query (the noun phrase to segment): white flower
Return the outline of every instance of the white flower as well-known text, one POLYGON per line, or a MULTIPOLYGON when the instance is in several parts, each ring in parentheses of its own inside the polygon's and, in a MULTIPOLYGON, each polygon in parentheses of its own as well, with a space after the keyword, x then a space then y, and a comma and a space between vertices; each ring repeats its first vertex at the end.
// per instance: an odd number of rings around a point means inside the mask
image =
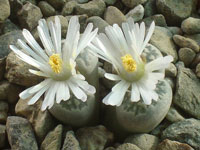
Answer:
POLYGON ((23 51, 21 51, 12 44, 10 47, 20 59, 33 66, 39 70, 34 70, 30 69, 29 71, 34 74, 45 77, 45 80, 38 84, 27 89, 20 94, 20 98, 24 99, 31 98, 28 104, 31 105, 33 104, 45 93, 44 101, 43 101, 41 109, 44 110, 53 106, 55 99, 58 104, 63 100, 69 100, 71 92, 79 99, 85 102, 87 99, 87 94, 94 94, 96 91, 94 87, 88 84, 85 80, 84 76, 79 73, 77 73, 75 68, 76 66, 75 60, 79 54, 93 39, 97 33, 97 29, 94 31, 92 31, 93 25, 89 23, 81 38, 79 33, 80 25, 77 17, 72 17, 70 20, 66 37, 64 41, 64 45, 62 47, 61 38, 61 26, 59 18, 55 16, 55 23, 51 22, 47 25, 46 21, 43 19, 40 20, 37 28, 38 30, 39 36, 45 49, 43 49, 40 47, 28 30, 24 29, 22 33, 25 38, 27 43, 19 39, 18 42, 19 45, 23 51))
POLYGON ((146 64, 141 55, 152 35, 155 27, 155 22, 152 23, 146 36, 145 35, 145 24, 141 23, 140 27, 137 23, 135 25, 133 19, 129 19, 127 23, 122 23, 122 30, 116 23, 112 26, 108 26, 105 30, 106 34, 100 34, 93 40, 88 49, 95 55, 112 64, 118 75, 115 74, 105 73, 105 78, 115 81, 119 81, 112 89, 112 90, 103 100, 104 103, 108 105, 113 105, 120 106, 127 91, 131 92, 131 101, 136 102, 140 100, 140 96, 143 99, 144 103, 148 105, 151 104, 152 100, 158 100, 158 95, 155 91, 157 82, 164 78, 164 70, 169 64, 173 60, 172 56, 160 57, 146 64))

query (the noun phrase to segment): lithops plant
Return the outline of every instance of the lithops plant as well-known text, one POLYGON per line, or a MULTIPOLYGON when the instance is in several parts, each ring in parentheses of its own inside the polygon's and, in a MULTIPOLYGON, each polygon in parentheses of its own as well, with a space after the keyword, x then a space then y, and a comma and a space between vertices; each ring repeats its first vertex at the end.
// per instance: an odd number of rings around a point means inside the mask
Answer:
POLYGON ((97 34, 98 29, 93 30, 93 26, 90 22, 81 36, 80 33, 80 25, 77 16, 72 16, 70 20, 66 37, 63 41, 61 38, 61 25, 59 17, 55 17, 55 22, 50 21, 48 24, 44 19, 39 20, 38 33, 44 48, 39 45, 28 30, 24 29, 22 33, 27 41, 18 40, 18 43, 21 49, 19 49, 13 45, 10 46, 11 50, 23 61, 35 67, 35 70, 29 69, 30 72, 36 75, 44 77, 44 80, 40 83, 29 88, 24 91, 19 95, 21 99, 25 99, 30 98, 28 104, 31 105, 35 103, 44 94, 44 99, 42 103, 41 110, 51 109, 54 105, 56 105, 50 112, 57 118, 65 123, 78 126, 84 125, 88 122, 98 109, 96 107, 97 104, 95 100, 96 87, 98 87, 97 80, 89 76, 97 76, 97 67, 98 59, 94 57, 90 57, 84 50, 97 34), (62 105, 58 105, 63 101, 67 102, 62 105), (86 82, 88 78, 90 83, 86 82), (71 116, 70 119, 65 116, 71 116), (93 64, 89 66, 89 62, 93 64), (77 115, 81 115, 78 118, 77 115))
POLYGON ((110 80, 117 82, 112 88, 110 93, 107 94, 103 99, 103 103, 116 107, 104 116, 110 115, 115 117, 110 117, 110 121, 116 125, 119 124, 125 131, 134 132, 147 132, 151 130, 162 121, 170 107, 172 96, 172 90, 168 83, 163 80, 165 75, 164 71, 173 60, 173 56, 167 56, 163 57, 159 50, 151 45, 147 45, 154 31, 155 25, 154 21, 150 26, 148 33, 145 33, 145 25, 142 21, 140 25, 136 23, 136 25, 131 17, 126 23, 122 23, 122 29, 116 24, 109 26, 105 29, 106 34, 99 34, 92 42, 89 46, 89 50, 95 55, 112 64, 116 72, 117 73, 105 73, 105 77, 110 80), (116 119, 116 121, 111 121, 112 119, 116 119))
POLYGON ((80 70, 81 74, 85 77, 89 84, 93 85, 96 89, 97 92, 95 94, 89 95, 86 102, 83 102, 79 100, 74 96, 73 96, 67 101, 63 101, 59 104, 54 104, 54 106, 49 110, 54 117, 66 124, 70 125, 74 127, 80 127, 86 125, 90 125, 96 123, 98 120, 99 106, 99 102, 97 101, 98 97, 98 83, 99 85, 98 78, 98 58, 93 56, 92 54, 87 51, 83 51, 79 56, 77 59, 77 69, 80 70))

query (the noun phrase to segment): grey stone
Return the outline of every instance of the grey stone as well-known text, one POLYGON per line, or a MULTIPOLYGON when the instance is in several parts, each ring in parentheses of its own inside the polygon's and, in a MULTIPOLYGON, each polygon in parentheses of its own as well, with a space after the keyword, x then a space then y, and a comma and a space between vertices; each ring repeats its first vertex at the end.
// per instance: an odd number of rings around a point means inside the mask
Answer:
POLYGON ((7 32, 16 31, 14 30, 19 30, 19 27, 13 23, 8 19, 7 20, 6 19, 2 25, 2 34, 6 34, 7 32))
POLYGON ((155 15, 157 12, 156 4, 156 0, 148 0, 144 5, 144 9, 145 9, 144 13, 145 17, 149 17, 155 15))
POLYGON ((107 23, 111 25, 116 24, 121 25, 123 21, 124 22, 126 21, 126 17, 125 16, 118 8, 113 6, 109 6, 109 8, 108 6, 104 14, 104 19, 107 23))
POLYGON ((19 9, 20 11, 23 6, 23 2, 22 4, 21 0, 9 0, 10 5, 10 9, 12 10, 9 18, 13 21, 18 21, 17 16, 19 9))
POLYGON ((108 148, 104 149, 105 150, 117 150, 113 147, 106 147, 108 148))
POLYGON ((0 100, 6 100, 11 104, 15 104, 17 101, 19 97, 19 93, 23 90, 22 89, 20 86, 7 82, 9 81, 3 80, 5 81, 1 81, 0 84, 0 100))
POLYGON ((173 35, 183 35, 183 30, 182 32, 181 28, 177 27, 173 26, 175 27, 167 27, 171 32, 173 35))
POLYGON ((156 26, 160 26, 165 27, 167 26, 165 18, 162 14, 156 14, 156 15, 148 17, 142 20, 143 21, 144 21, 146 26, 150 26, 150 24, 154 21, 156 26))
POLYGON ((34 133, 30 124, 27 119, 21 118, 22 117, 13 116, 9 116, 6 123, 6 129, 8 137, 8 140, 11 147, 11 149, 21 149, 34 150, 38 150, 38 148, 37 143, 35 138, 34 133))
MULTIPOLYGON (((61 15, 57 15, 57 17, 59 17, 61 25, 61 34, 63 38, 65 38, 67 33, 68 26, 68 22, 67 18, 61 15)), ((49 17, 46 19, 47 23, 51 21, 55 22, 55 16, 50 16, 52 17, 49 17)))
POLYGON ((192 118, 190 119, 185 119, 185 120, 174 123, 164 130, 162 134, 162 139, 166 139, 173 140, 180 142, 185 143, 193 147, 194 149, 199 150, 200 148, 200 120, 197 120, 192 118))
POLYGON ((63 6, 61 14, 64 16, 69 15, 73 13, 77 4, 77 2, 75 1, 70 1, 66 3, 65 2, 64 8, 63 6))
POLYGON ((165 16, 166 19, 168 24, 171 25, 180 25, 183 20, 191 15, 192 12, 195 7, 195 1, 193 0, 158 0, 156 1, 157 9, 158 11, 165 16))
POLYGON ((196 34, 200 33, 200 19, 191 17, 190 17, 186 19, 182 22, 181 27, 184 33, 185 32, 187 34, 196 34))
POLYGON ((199 77, 200 79, 200 63, 196 66, 196 70, 195 70, 197 77, 199 77))
POLYGON ((61 124, 59 125, 52 131, 48 133, 41 145, 40 149, 43 150, 59 150, 61 149, 62 135, 63 130, 63 126, 61 124))
POLYGON ((174 35, 173 38, 174 42, 180 47, 183 48, 187 47, 185 48, 190 48, 191 49, 195 52, 198 53, 199 51, 199 46, 194 40, 187 38, 183 36, 178 35, 174 35))
POLYGON ((92 16, 94 17, 91 17, 87 19, 87 23, 93 23, 94 29, 97 28, 98 28, 98 33, 104 33, 105 31, 105 27, 109 25, 107 22, 100 17, 96 16, 92 16))
POLYGON ((42 10, 41 11, 44 17, 54 16, 56 13, 55 9, 48 3, 45 1, 41 1, 38 3, 38 7, 42 10))
POLYGON ((159 141, 158 137, 157 137, 153 135, 147 134, 136 134, 134 135, 133 135, 125 139, 125 143, 131 143, 135 145, 142 150, 156 150, 156 148, 159 143, 159 141))
POLYGON ((9 107, 8 109, 8 103, 4 102, 5 101, 0 101, 0 123, 5 123, 7 119, 8 113, 8 111, 9 107))
POLYGON ((1 136, 0 141, 0 148, 3 148, 5 146, 6 142, 6 126, 5 125, 1 125, 0 123, 0 138, 1 136))
POLYGON ((166 119, 170 121, 171 122, 176 122, 186 119, 172 106, 171 106, 166 116, 166 119))
POLYGON ((18 39, 24 39, 22 34, 21 31, 13 31, 8 33, 7 33, 1 36, 0 37, 0 59, 5 57, 9 54, 11 50, 10 51, 9 45, 15 45, 18 39))
POLYGON ((167 139, 163 141, 159 144, 159 145, 157 149, 158 150, 194 150, 192 147, 187 144, 181 143, 176 141, 172 141, 167 139))
POLYGON ((113 141, 114 136, 113 135, 110 131, 107 130, 104 126, 100 125, 99 126, 93 127, 87 127, 78 129, 76 133, 76 136, 79 142, 81 149, 86 150, 103 150, 107 144, 108 144, 113 141))
POLYGON ((65 2, 69 1, 67 0, 46 0, 48 3, 56 9, 58 10, 62 8, 64 6, 65 2))
POLYGON ((175 88, 175 83, 173 82, 175 82, 173 78, 171 77, 165 77, 165 80, 168 82, 172 89, 173 92, 175 88))
POLYGON ((80 15, 85 14, 89 16, 87 17, 96 16, 102 16, 106 7, 106 6, 103 0, 93 0, 89 2, 84 4, 80 4, 76 5, 76 6, 75 10, 77 15, 80 15))
POLYGON ((2 80, 5 72, 5 68, 6 64, 5 66, 6 62, 5 59, 6 61, 6 57, 3 58, 0 58, 0 82, 2 80))
POLYGON ((173 103, 180 107, 183 110, 189 114, 199 119, 200 119, 200 111, 199 107, 200 103, 200 81, 191 70, 183 67, 178 67, 178 73, 176 83, 176 91, 174 96, 173 103))
POLYGON ((83 4, 81 3, 86 3, 90 0, 78 0, 78 3, 83 4))
POLYGON ((43 111, 41 111, 42 99, 41 97, 34 105, 29 105, 27 104, 29 100, 29 99, 24 100, 20 99, 19 100, 16 105, 15 108, 15 113, 19 116, 21 116, 27 118, 31 124, 34 129, 36 136, 40 144, 50 130, 55 126, 54 120, 53 119, 49 112, 47 110, 43 111))
POLYGON ((161 27, 156 26, 153 34, 150 40, 150 43, 156 47, 165 55, 170 55, 174 58, 174 62, 176 62, 178 58, 176 48, 176 46, 173 41, 172 38, 173 35, 172 34, 167 28, 161 27))
POLYGON ((196 55, 194 51, 192 49, 188 48, 181 48, 178 52, 179 60, 184 62, 185 66, 189 66, 194 59, 196 55))
POLYGON ((198 64, 199 62, 200 64, 200 53, 198 53, 194 59, 191 64, 191 67, 195 68, 198 64))
POLYGON ((79 143, 75 136, 73 131, 68 131, 66 134, 66 135, 62 149, 63 150, 81 150, 80 147, 79 143))
POLYGON ((105 5, 114 5, 115 4, 117 0, 105 0, 103 1, 107 4, 105 5))
POLYGON ((126 7, 133 8, 138 5, 141 4, 145 3, 147 0, 122 0, 122 2, 126 7))
POLYGON ((197 42, 200 47, 200 34, 196 34, 190 35, 185 34, 184 36, 193 40, 197 42))
POLYGON ((9 0, 0 0, 0 23, 1 23, 5 20, 10 16, 10 7, 9 0))
POLYGON ((11 83, 12 83, 24 86, 31 86, 36 84, 42 81, 43 78, 39 76, 33 74, 28 71, 30 69, 35 69, 32 66, 24 62, 15 55, 14 52, 11 52, 8 56, 6 62, 6 72, 5 76, 7 80, 11 83))
POLYGON ((143 18, 144 14, 144 7, 141 5, 139 5, 129 11, 126 15, 126 18, 132 17, 134 21, 135 22, 139 21, 143 18))
POLYGON ((36 0, 17 0, 23 4, 27 3, 28 2, 32 3, 32 4, 36 5, 36 0))
POLYGON ((38 22, 42 17, 43 16, 41 11, 39 7, 36 6, 31 3, 26 3, 18 13, 18 19, 21 27, 23 28, 27 28, 28 30, 32 30, 37 26, 38 22))
POLYGON ((123 144, 116 148, 118 149, 115 150, 142 150, 135 145, 130 143, 125 143, 123 144))
POLYGON ((168 77, 176 77, 177 74, 177 70, 176 66, 172 63, 169 64, 171 65, 167 66, 169 67, 165 69, 165 76, 168 77))

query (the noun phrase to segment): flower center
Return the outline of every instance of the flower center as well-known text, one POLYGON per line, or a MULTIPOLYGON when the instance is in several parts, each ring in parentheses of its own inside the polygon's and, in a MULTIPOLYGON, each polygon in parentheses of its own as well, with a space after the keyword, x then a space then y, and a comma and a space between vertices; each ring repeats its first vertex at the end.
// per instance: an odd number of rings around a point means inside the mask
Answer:
POLYGON ((124 69, 128 72, 134 72, 136 69, 137 65, 135 61, 130 54, 126 54, 125 56, 121 57, 122 62, 124 69))
POLYGON ((59 55, 60 54, 54 54, 52 55, 51 55, 49 59, 49 63, 53 71, 58 74, 61 72, 62 68, 62 60, 59 55))

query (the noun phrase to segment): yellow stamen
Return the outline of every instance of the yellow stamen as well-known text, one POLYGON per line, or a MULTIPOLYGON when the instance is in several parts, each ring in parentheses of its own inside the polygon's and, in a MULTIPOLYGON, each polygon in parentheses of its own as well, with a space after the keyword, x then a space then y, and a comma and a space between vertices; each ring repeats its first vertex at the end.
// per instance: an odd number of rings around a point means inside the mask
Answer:
POLYGON ((58 74, 59 73, 61 72, 62 66, 62 60, 59 55, 60 54, 55 54, 51 55, 49 59, 49 63, 53 71, 58 74))
POLYGON ((135 61, 130 54, 126 54, 125 56, 121 57, 122 62, 124 69, 128 72, 134 72, 136 69, 137 65, 135 61))

